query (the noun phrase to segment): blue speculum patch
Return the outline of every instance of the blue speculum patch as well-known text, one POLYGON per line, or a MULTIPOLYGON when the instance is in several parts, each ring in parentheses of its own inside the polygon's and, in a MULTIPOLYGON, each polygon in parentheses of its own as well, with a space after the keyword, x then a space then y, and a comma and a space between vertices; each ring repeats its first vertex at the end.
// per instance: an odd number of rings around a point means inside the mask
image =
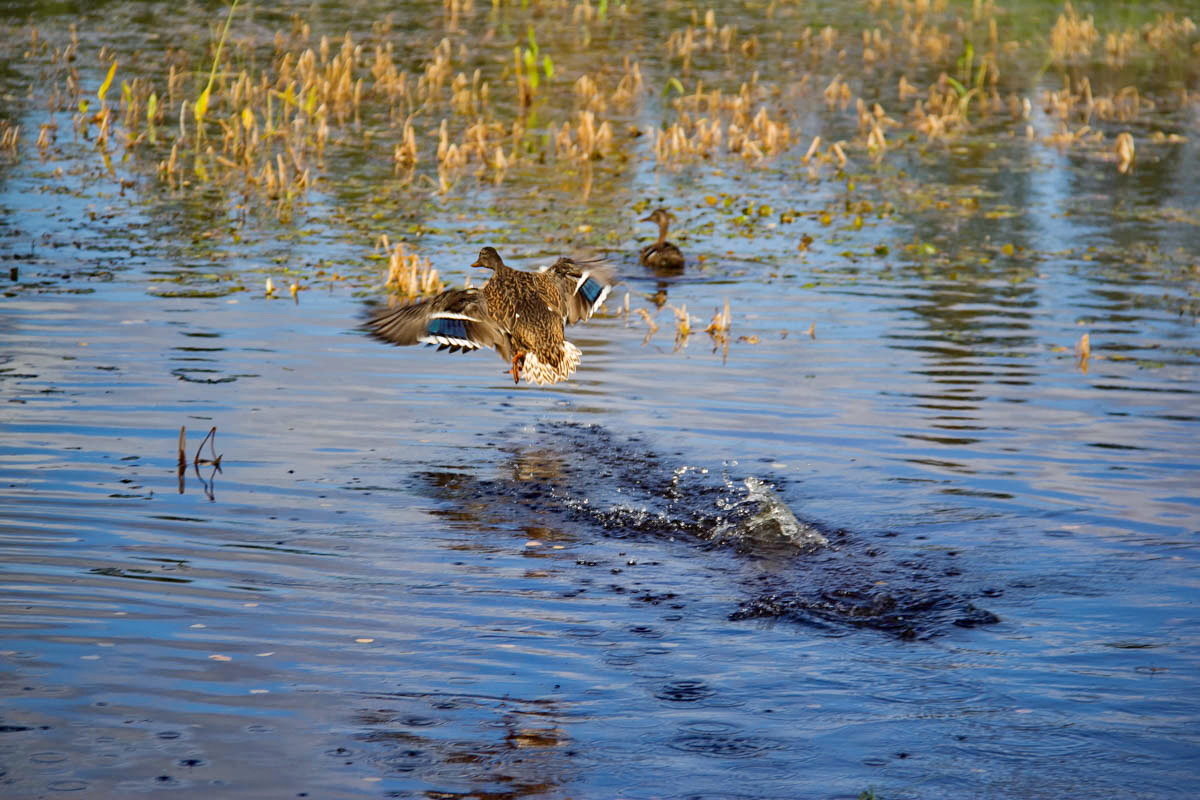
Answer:
POLYGON ((430 321, 426 329, 430 335, 469 340, 466 327, 466 320, 459 319, 439 318, 435 318, 430 321))
POLYGON ((578 291, 590 304, 594 304, 596 300, 600 295, 602 291, 602 286, 592 278, 588 278, 580 287, 578 291))

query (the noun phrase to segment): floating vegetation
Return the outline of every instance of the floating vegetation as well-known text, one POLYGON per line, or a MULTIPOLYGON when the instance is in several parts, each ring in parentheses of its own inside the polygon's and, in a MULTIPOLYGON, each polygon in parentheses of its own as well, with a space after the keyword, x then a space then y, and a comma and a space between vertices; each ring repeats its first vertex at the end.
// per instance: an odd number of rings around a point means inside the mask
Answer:
POLYGON ((774 118, 763 101, 765 89, 757 84, 757 74, 753 83, 743 83, 736 94, 726 95, 719 89, 705 90, 703 81, 698 81, 694 91, 672 101, 678 120, 657 134, 654 143, 654 151, 658 162, 675 165, 697 158, 712 158, 723 146, 728 154, 736 154, 749 161, 757 163, 786 149, 793 142, 790 127, 781 119, 774 118))
POLYGON ((722 309, 717 310, 709 324, 704 330, 707 333, 719 342, 727 341, 728 334, 732 323, 732 318, 729 301, 726 300, 722 309))
POLYGON ((1078 366, 1083 372, 1087 372, 1087 365, 1091 355, 1090 334, 1084 332, 1081 336, 1076 346, 1076 353, 1078 366))
POLYGON ((678 350, 686 346, 686 344, 693 331, 692 324, 693 319, 689 313, 685 304, 677 306, 669 304, 666 307, 671 310, 675 317, 675 349, 678 350))
MULTIPOLYGON (((75 130, 107 160, 114 154, 148 167, 175 192, 228 189, 230 201, 253 194, 285 220, 327 171, 330 152, 382 148, 398 181, 450 194, 465 174, 499 185, 518 164, 551 160, 582 165, 603 160, 616 169, 639 151, 667 169, 724 157, 762 165, 801 146, 803 163, 844 169, 857 154, 878 162, 919 142, 950 141, 985 123, 994 133, 1000 123, 1059 147, 1082 148, 1116 161, 1122 174, 1134 168, 1135 125, 1148 136, 1179 137, 1176 131, 1149 130, 1152 115, 1193 102, 1185 85, 1172 96, 1151 96, 1135 79, 1174 62, 1196 65, 1200 40, 1194 20, 1170 11, 1146 16, 1144 22, 1108 27, 1066 3, 1040 40, 990 1, 961 10, 942 0, 868 0, 861 28, 814 25, 811 13, 790 3, 767 5, 758 23, 729 24, 712 8, 690 7, 666 36, 664 73, 648 81, 641 53, 610 45, 619 27, 640 24, 635 8, 535 0, 514 8, 447 0, 443 9, 444 34, 424 53, 413 53, 388 17, 336 36, 314 36, 309 21, 294 15, 286 27, 265 34, 231 3, 215 40, 201 53, 169 45, 122 57, 106 48, 88 55, 77 34, 26 29, 22 58, 48 66, 51 80, 40 88, 52 118, 39 126, 36 147, 44 156, 57 142, 56 112, 71 111, 75 130), (648 84, 666 87, 659 119, 644 107, 648 84), (1031 63, 1061 74, 1062 88, 1045 89, 1031 63), (1032 122, 1036 108, 1057 124, 1041 134, 1032 122), (779 74, 764 71, 775 61, 797 65, 779 74), (812 115, 821 108, 824 121, 814 128, 812 115), (1121 123, 1123 130, 1107 131, 1101 123, 1121 123)), ((17 153, 21 126, 1 121, 0 152, 17 153)), ((589 166, 577 188, 586 196, 592 181, 589 166)))
MULTIPOLYGON (((739 172, 819 184, 823 207, 810 209, 794 194, 712 193, 694 204, 687 243, 699 274, 720 264, 714 234, 754 240, 795 224, 785 249, 815 255, 916 261, 931 274, 950 265, 955 248, 936 236, 902 242, 837 243, 895 213, 935 212, 952 220, 1007 212, 912 176, 912 163, 943 164, 1013 142, 1038 155, 1077 155, 1122 177, 1151 168, 1192 135, 1200 46, 1196 22, 1179 12, 1087 13, 1067 3, 1040 16, 1011 14, 989 0, 961 6, 944 0, 866 0, 836 13, 787 1, 731 11, 693 1, 658 11, 632 5, 560 0, 485 3, 445 0, 441 14, 411 26, 369 11, 338 29, 315 7, 282 19, 230 2, 190 37, 118 46, 103 32, 8 26, 5 51, 17 74, 30 77, 26 111, 0 121, 0 159, 33 155, 56 170, 89 169, 137 193, 197 204, 244 224, 251 214, 289 222, 335 204, 332 219, 350 241, 375 240, 385 230, 407 242, 382 246, 388 289, 408 298, 440 291, 444 284, 429 260, 449 238, 418 223, 397 230, 390 220, 427 202, 456 214, 510 183, 540 211, 552 194, 593 208, 628 202, 628 189, 650 171, 665 183, 670 173, 707 171, 739 181, 739 172), (348 164, 365 165, 363 192, 341 195, 348 164), (867 196, 855 186, 872 183, 891 197, 867 196), (65 153, 91 163, 65 162, 65 153)), ((589 246, 617 249, 632 235, 616 213, 573 221, 564 231, 521 211, 520 235, 550 243, 589 234, 589 246)), ((305 278, 348 279, 362 289, 379 278, 368 270, 320 265, 305 278)), ((302 284, 290 278, 263 293, 297 297, 302 284)), ((686 345, 693 323, 675 314, 676 347, 686 345)), ((644 201, 687 210, 686 196, 644 201)), ((1032 265, 1012 268, 1006 279, 1028 280, 1032 265)), ((980 258, 1018 257, 995 246, 980 258)), ((658 309, 667 299, 662 285, 651 300, 658 309)), ((705 330, 730 340, 712 321, 705 330)))
POLYGON ((434 294, 445 288, 445 284, 429 259, 409 251, 405 242, 398 242, 392 247, 387 235, 380 236, 379 248, 388 255, 388 269, 385 286, 389 290, 405 298, 434 294))
POLYGON ((654 320, 650 313, 644 308, 638 308, 635 313, 639 315, 647 327, 647 332, 642 342, 643 345, 648 344, 652 337, 658 331, 659 326, 654 320))
MULTIPOLYGON (((722 309, 717 310, 709 324, 703 329, 712 339, 715 351, 720 350, 724 359, 728 357, 730 339, 729 333, 732 322, 729 300, 726 300, 722 309)), ((740 337, 739 341, 743 341, 747 343, 757 343, 757 337, 740 337)))
POLYGON ((1128 172, 1132 167, 1135 155, 1135 148, 1134 141, 1131 134, 1127 132, 1122 132, 1117 138, 1114 150, 1118 164, 1118 170, 1122 173, 1128 172))
POLYGON ((21 130, 19 125, 15 125, 6 120, 0 120, 0 152, 4 152, 10 155, 15 156, 17 152, 20 140, 21 130))

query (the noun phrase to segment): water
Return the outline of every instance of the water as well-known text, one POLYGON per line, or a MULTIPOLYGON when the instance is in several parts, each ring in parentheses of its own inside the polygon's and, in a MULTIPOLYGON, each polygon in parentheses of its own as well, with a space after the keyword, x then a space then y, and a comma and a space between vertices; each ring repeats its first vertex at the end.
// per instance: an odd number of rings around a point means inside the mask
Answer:
MULTIPOLYGON (((59 112, 59 143, 41 160, 32 144, 46 111, 24 91, 36 69, 6 45, 6 114, 26 125, 21 154, 0 172, 0 266, 17 268, 0 301, 0 425, 0 784, 6 797, 113 797, 169 789, 175 796, 776 798, 941 797, 1173 797, 1197 779, 1197 571, 1200 339, 1196 332, 1198 127, 1195 102, 1140 122, 1136 169, 1123 176, 1111 161, 986 126, 949 144, 911 144, 876 167, 860 152, 841 177, 827 164, 811 182, 800 158, 811 134, 854 130, 853 113, 796 112, 804 142, 761 167, 726 158, 676 171, 655 167, 639 138, 628 162, 598 161, 587 201, 567 168, 526 163, 501 185, 466 183, 444 196, 408 184, 351 142, 327 156, 323 182, 281 223, 254 198, 161 189, 143 159, 107 168, 59 112), (570 333, 585 355, 574 379, 547 389, 514 386, 496 357, 383 347, 354 330, 365 299, 380 295, 380 263, 369 258, 377 234, 405 235, 455 284, 485 242, 522 267, 575 248, 609 251, 626 279, 602 315, 570 333), (650 276, 635 261, 651 227, 634 221, 661 202, 680 217, 674 237, 694 260, 682 276, 650 276), (188 428, 188 461, 211 426, 222 463, 176 469, 179 427, 188 428), (687 341, 675 342, 672 312, 651 302, 656 291, 697 318, 687 341), (734 319, 726 347, 699 330, 727 299, 734 319), (620 312, 626 292, 661 328, 620 312), (1151 143, 1158 128, 1184 134, 1183 143, 1151 143), (1082 333, 1090 334, 1091 359, 1073 352, 1082 333)), ((46 39, 78 20, 89 92, 104 79, 94 49, 146 47, 163 5, 116 3, 99 16, 38 18, 46 39)), ((652 88, 633 122, 653 126, 671 67, 654 38, 681 25, 684 10, 626 27, 652 88)), ((367 33, 381 14, 365 3, 354 12, 303 8, 318 31, 367 33)), ((427 49, 443 31, 439 5, 400 14, 397 36, 427 49)), ((542 25, 537 36, 566 82, 578 72, 568 50, 542 25)), ((526 19, 510 8, 496 50, 503 58, 526 19)), ((183 24, 182 44, 207 42, 205 18, 183 24)), ((258 12, 252 23, 269 32, 288 19, 258 12)), ((26 8, 9 4, 8 22, 24 32, 26 8)), ((1054 121, 1038 108, 1029 122, 1048 136, 1054 121)), ((712 80, 740 65, 699 65, 712 80)), ((741 31, 767 26, 747 10, 741 31)))

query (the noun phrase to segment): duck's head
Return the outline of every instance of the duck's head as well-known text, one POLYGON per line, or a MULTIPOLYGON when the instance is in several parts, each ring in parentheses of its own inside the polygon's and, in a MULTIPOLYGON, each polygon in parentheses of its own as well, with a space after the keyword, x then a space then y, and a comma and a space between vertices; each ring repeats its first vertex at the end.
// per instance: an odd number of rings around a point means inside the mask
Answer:
POLYGON ((674 215, 665 208, 657 208, 650 215, 639 220, 645 222, 653 222, 663 227, 675 221, 674 215))
POLYGON ((481 249, 477 259, 471 266, 477 268, 485 268, 495 270, 501 267, 505 266, 501 258, 496 249, 490 246, 486 246, 481 249))

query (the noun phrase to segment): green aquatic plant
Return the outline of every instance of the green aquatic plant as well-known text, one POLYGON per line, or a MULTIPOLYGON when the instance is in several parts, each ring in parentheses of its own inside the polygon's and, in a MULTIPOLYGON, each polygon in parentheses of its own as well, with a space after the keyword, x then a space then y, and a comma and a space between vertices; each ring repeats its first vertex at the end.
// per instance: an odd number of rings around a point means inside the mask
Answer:
POLYGON ((528 47, 515 46, 513 51, 514 55, 514 65, 518 83, 518 98, 522 108, 526 108, 532 104, 535 95, 544 79, 548 81, 554 77, 554 64, 549 54, 541 54, 532 25, 527 28, 528 47))
POLYGON ((109 68, 105 78, 101 84, 97 91, 97 99, 104 105, 107 93, 113 82, 119 63, 115 58, 109 68))
POLYGON ((214 55, 207 83, 193 105, 193 115, 196 123, 198 141, 203 135, 203 125, 210 101, 212 89, 220 62, 223 49, 228 36, 234 12, 240 0, 233 0, 230 6, 221 35, 218 41, 214 55))
MULTIPOLYGON (((587 197, 597 182, 612 181, 646 159, 654 171, 742 165, 777 168, 790 153, 800 157, 802 177, 814 185, 863 166, 884 170, 904 159, 933 154, 926 146, 976 136, 1023 135, 1131 171, 1137 158, 1148 167, 1162 146, 1183 142, 1183 133, 1154 129, 1194 94, 1136 85, 1142 74, 1191 74, 1200 43, 1192 20, 1177 13, 1145 14, 1126 20, 1098 14, 1093 24, 1072 11, 1015 19, 982 2, 969 9, 932 3, 934 13, 902 14, 901 4, 862 1, 863 17, 848 16, 841 28, 804 26, 806 11, 787 3, 761 14, 747 8, 718 21, 719 9, 668 19, 664 37, 632 37, 625 48, 581 35, 601 19, 613 34, 646 29, 646 10, 630 4, 495 2, 492 14, 475 13, 470 2, 447 0, 448 26, 423 55, 383 37, 394 25, 384 19, 334 38, 312 33, 321 16, 303 13, 272 35, 231 28, 239 3, 231 1, 201 51, 147 47, 136 56, 105 47, 88 63, 77 36, 55 48, 35 34, 19 59, 44 59, 56 69, 45 99, 74 110, 77 130, 97 146, 107 172, 114 164, 153 174, 179 195, 214 191, 239 217, 262 209, 284 218, 302 208, 309 190, 322 177, 340 180, 335 166, 348 154, 386 164, 394 187, 450 197, 479 184, 526 179, 544 164, 561 163, 553 182, 587 197), (1071 64, 1061 89, 1044 89, 1030 72, 1051 48, 1071 64), (98 62, 103 82, 96 93, 81 91, 78 65, 98 62), (109 149, 109 127, 123 129, 124 155, 109 149), (640 107, 647 83, 662 97, 657 107, 640 107), (1106 70, 1124 66, 1133 74, 1118 85, 1106 70), (1059 129, 1031 126, 1036 108, 1059 129), (778 24, 785 17, 802 24, 793 35, 778 24), (857 111, 857 129, 842 122, 857 111)), ((36 136, 41 157, 53 156, 55 125, 50 118, 36 136)))
POLYGON ((983 93, 990 66, 987 57, 979 59, 978 67, 975 66, 976 52, 970 40, 966 40, 961 54, 956 62, 957 77, 947 75, 946 80, 958 95, 959 105, 959 113, 964 120, 969 119, 970 101, 983 93))

